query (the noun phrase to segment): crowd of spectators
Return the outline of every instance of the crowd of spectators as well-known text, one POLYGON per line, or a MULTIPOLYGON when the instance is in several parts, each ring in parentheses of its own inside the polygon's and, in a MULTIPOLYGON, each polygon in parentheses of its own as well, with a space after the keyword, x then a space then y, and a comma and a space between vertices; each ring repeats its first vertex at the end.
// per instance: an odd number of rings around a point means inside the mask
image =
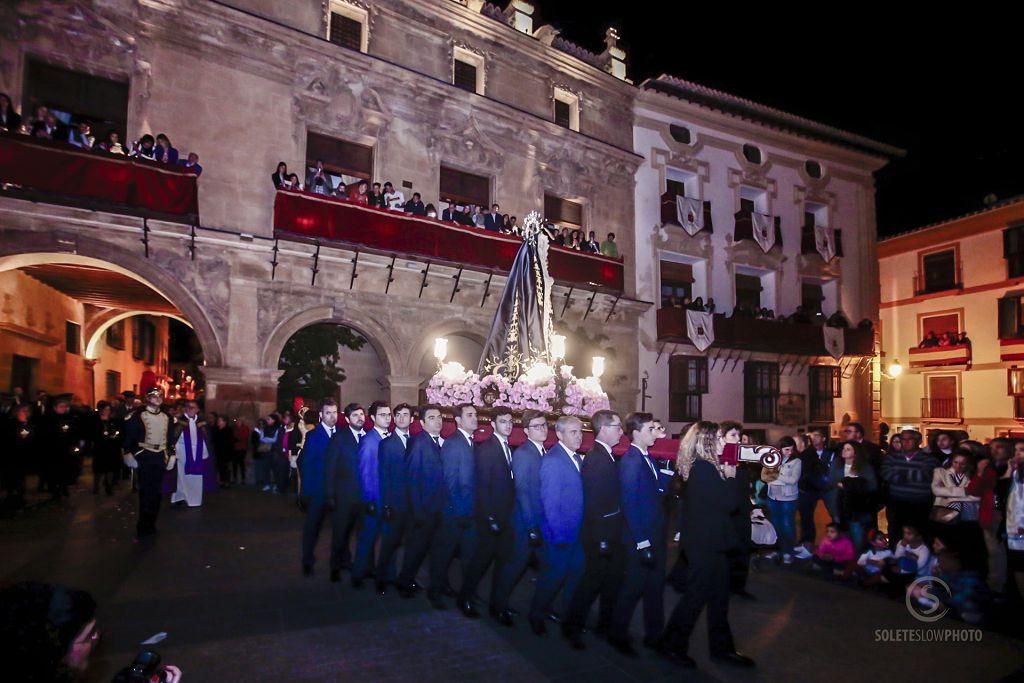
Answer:
POLYGON ((919 344, 919 348, 934 348, 956 346, 971 345, 971 341, 965 331, 948 330, 945 334, 940 335, 933 331, 929 331, 919 344))
POLYGON ((190 151, 183 159, 166 134, 160 133, 155 136, 147 133, 129 144, 122 140, 119 132, 112 128, 99 137, 95 136, 89 120, 53 110, 44 105, 37 106, 33 117, 25 118, 15 112, 10 97, 5 93, 0 93, 0 130, 28 135, 34 138, 63 142, 76 148, 146 159, 156 162, 183 167, 198 176, 202 173, 198 154, 190 151))
MULTIPOLYGON (((493 232, 519 236, 523 232, 517 216, 502 212, 499 204, 493 203, 489 211, 486 206, 445 199, 440 200, 441 210, 433 203, 424 203, 420 192, 414 192, 408 200, 402 190, 389 181, 382 184, 361 179, 347 184, 325 168, 322 160, 317 160, 314 166, 308 168, 303 181, 298 174, 289 171, 287 163, 280 161, 271 177, 274 189, 301 191, 348 200, 361 204, 426 217, 493 232)), ((614 232, 608 234, 605 240, 598 241, 595 230, 586 233, 582 230, 556 226, 548 221, 543 227, 552 243, 572 250, 618 258, 619 254, 614 232)))

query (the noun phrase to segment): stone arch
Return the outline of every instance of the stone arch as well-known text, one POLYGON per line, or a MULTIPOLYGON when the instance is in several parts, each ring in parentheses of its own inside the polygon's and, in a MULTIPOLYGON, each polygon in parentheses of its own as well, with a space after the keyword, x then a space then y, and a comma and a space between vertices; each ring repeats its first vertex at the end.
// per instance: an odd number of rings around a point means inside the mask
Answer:
POLYGON ((382 326, 369 319, 358 322, 352 322, 333 305, 321 305, 298 313, 279 322, 270 335, 264 347, 261 357, 261 366, 265 368, 277 368, 281 354, 287 341, 296 333, 304 328, 317 323, 331 323, 346 326, 360 333, 374 349, 382 363, 386 374, 391 374, 401 357, 398 351, 399 345, 392 335, 382 326))
POLYGON ((159 311, 134 310, 130 311, 107 311, 90 321, 85 331, 85 337, 87 341, 85 347, 85 358, 94 358, 96 346, 108 328, 120 321, 137 316, 167 317, 178 321, 195 330, 194 326, 186 319, 180 315, 159 311))
POLYGON ((222 366, 224 362, 222 335, 226 335, 227 330, 221 330, 219 335, 203 307, 191 291, 181 283, 180 277, 162 268, 153 261, 109 242, 77 234, 73 235, 56 230, 47 232, 9 230, 4 232, 4 238, 0 243, 0 272, 32 265, 59 263, 85 265, 112 270, 134 279, 150 287, 176 306, 193 328, 201 345, 208 365, 214 367, 222 366))

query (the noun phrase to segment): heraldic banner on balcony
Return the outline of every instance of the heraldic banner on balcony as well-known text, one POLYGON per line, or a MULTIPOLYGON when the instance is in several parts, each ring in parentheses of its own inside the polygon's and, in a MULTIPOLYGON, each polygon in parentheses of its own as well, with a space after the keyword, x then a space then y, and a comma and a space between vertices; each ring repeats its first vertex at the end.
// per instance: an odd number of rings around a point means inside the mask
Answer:
POLYGON ((687 330, 688 336, 693 344, 699 351, 703 352, 714 343, 715 337, 714 332, 713 315, 707 312, 692 310, 687 310, 687 330))
POLYGON ((843 356, 845 352, 845 328, 833 327, 825 325, 822 326, 824 345, 827 352, 836 360, 840 360, 843 356))
POLYGON ((703 221, 703 207, 700 201, 684 196, 676 195, 676 203, 677 221, 691 237, 695 235, 704 228, 703 221))

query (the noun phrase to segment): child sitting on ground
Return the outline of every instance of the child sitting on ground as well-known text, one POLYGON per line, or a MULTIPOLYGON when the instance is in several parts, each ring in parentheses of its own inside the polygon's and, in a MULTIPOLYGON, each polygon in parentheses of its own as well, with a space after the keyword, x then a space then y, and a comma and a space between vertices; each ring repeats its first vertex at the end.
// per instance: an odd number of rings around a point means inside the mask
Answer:
POLYGON ((893 561, 893 553, 889 548, 889 539, 887 535, 874 528, 868 536, 870 546, 857 560, 857 574, 863 585, 874 585, 886 581, 883 572, 888 564, 893 561))
POLYGON ((815 554, 814 568, 825 570, 830 570, 835 575, 845 579, 849 577, 853 570, 853 563, 856 558, 855 551, 851 539, 840 532, 839 524, 831 523, 826 526, 825 537, 820 544, 815 554))
POLYGON ((886 568, 883 575, 887 583, 892 585, 891 593, 894 597, 903 595, 907 587, 919 576, 927 576, 932 563, 932 555, 920 533, 915 527, 908 525, 903 527, 903 536, 896 546, 892 565, 886 568))

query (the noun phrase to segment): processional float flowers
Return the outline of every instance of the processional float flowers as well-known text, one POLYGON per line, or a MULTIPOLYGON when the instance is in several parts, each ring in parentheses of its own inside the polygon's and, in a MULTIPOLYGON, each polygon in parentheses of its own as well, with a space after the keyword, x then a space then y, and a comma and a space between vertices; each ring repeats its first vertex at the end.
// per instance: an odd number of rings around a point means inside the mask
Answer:
POLYGON ((540 213, 530 212, 524 223, 524 240, 511 269, 477 371, 468 370, 456 361, 444 362, 447 355, 447 338, 435 339, 434 355, 438 362, 438 370, 429 381, 426 391, 428 401, 444 406, 472 403, 489 408, 507 407, 517 412, 532 409, 551 414, 589 416, 598 410, 609 408, 609 400, 601 385, 600 378, 604 371, 604 357, 593 357, 591 376, 578 379, 573 373, 573 367, 564 363, 566 344, 565 336, 555 334, 552 323, 551 300, 552 281, 547 270, 548 236, 542 229, 540 213))

